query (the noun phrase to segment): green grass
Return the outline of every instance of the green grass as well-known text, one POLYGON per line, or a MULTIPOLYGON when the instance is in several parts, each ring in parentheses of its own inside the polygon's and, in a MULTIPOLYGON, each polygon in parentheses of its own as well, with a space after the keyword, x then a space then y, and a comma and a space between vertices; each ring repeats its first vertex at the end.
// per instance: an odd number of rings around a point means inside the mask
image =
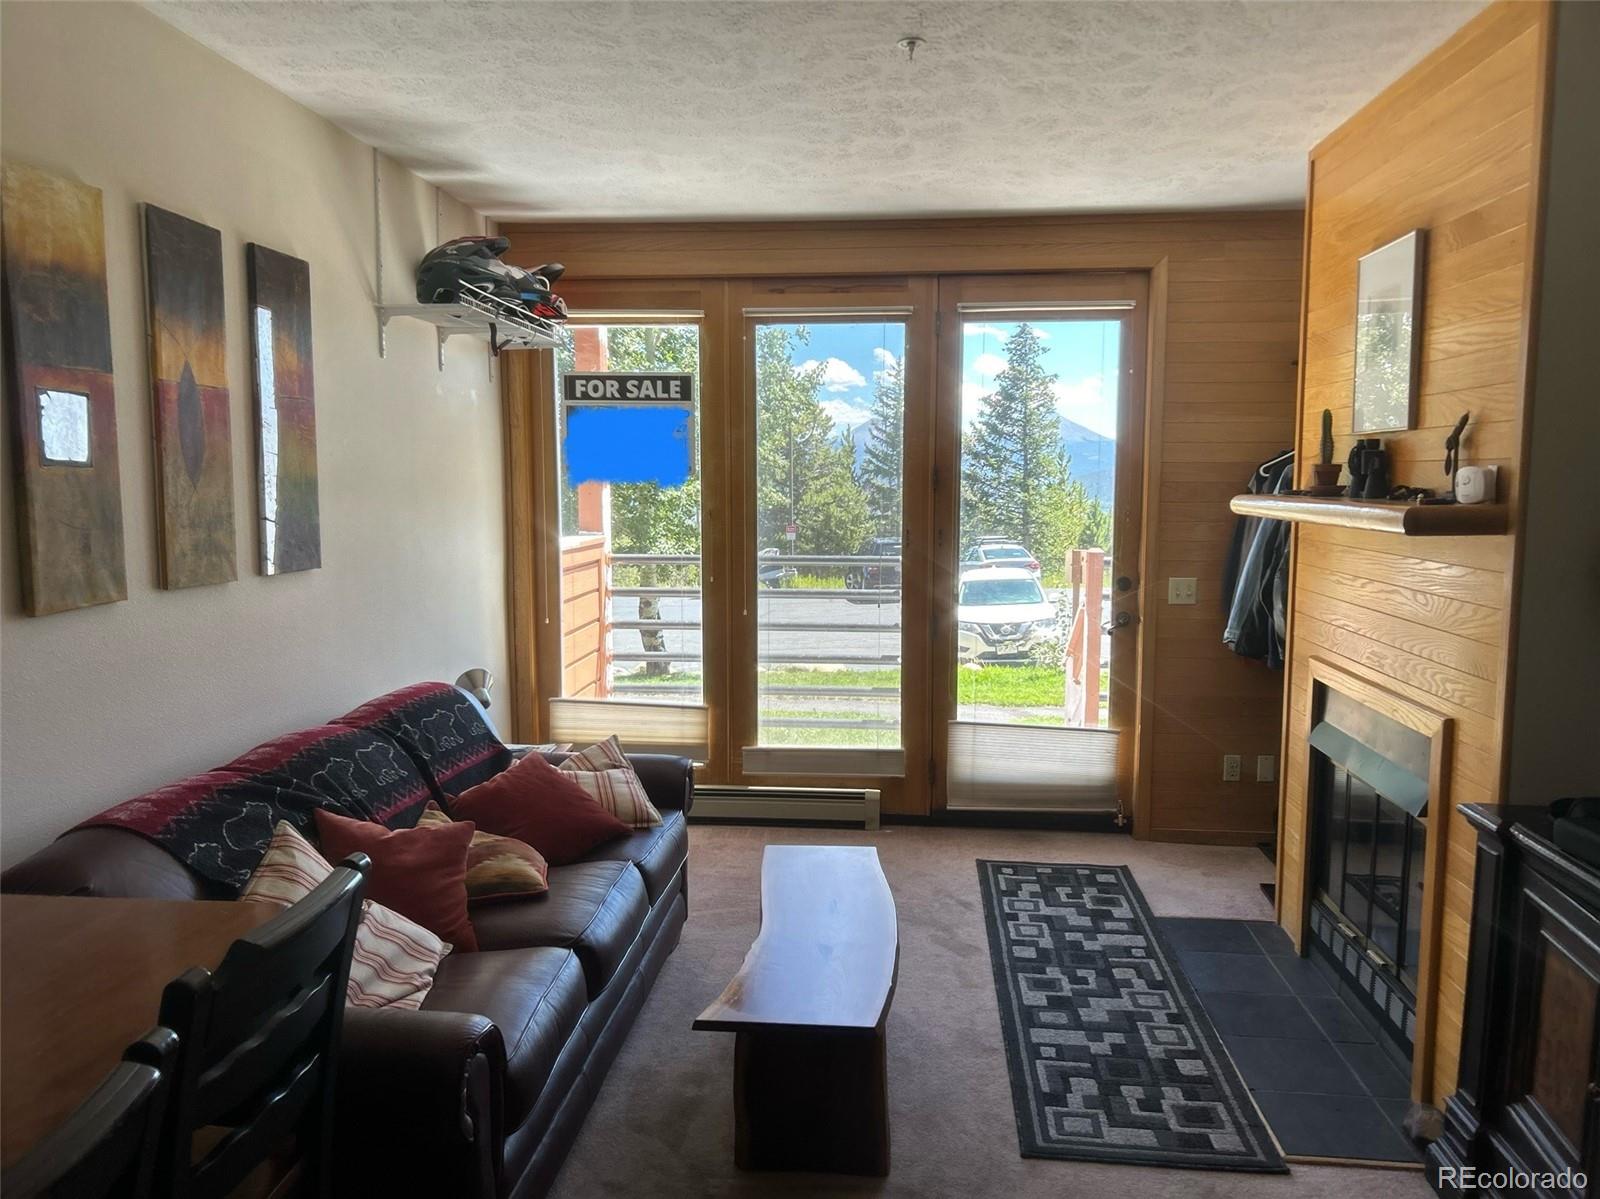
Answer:
POLYGON ((797 575, 784 581, 783 588, 815 590, 845 590, 845 580, 839 576, 826 576, 803 573, 797 575))
MULTIPOLYGON (((791 745, 883 748, 899 746, 900 742, 899 730, 886 728, 850 728, 762 727, 759 739, 762 745, 791 745)), ((761 710, 762 722, 772 719, 848 718, 850 714, 836 711, 822 712, 776 708, 761 710)))
MULTIPOLYGON (((1064 702, 1064 672, 1061 668, 1033 665, 990 665, 977 667, 963 667, 957 671, 957 697, 961 704, 982 704, 1005 707, 1057 707, 1064 702)), ((808 686, 822 688, 899 688, 901 671, 897 668, 856 669, 848 668, 807 669, 795 666, 765 668, 759 672, 759 680, 763 686, 808 686)), ((701 675, 675 672, 664 681, 680 684, 700 684, 701 675)))
POLYGON ((960 705, 981 704, 1004 707, 1059 707, 1064 703, 1065 687, 1065 672, 1059 667, 1033 665, 962 667, 957 671, 957 698, 960 705))

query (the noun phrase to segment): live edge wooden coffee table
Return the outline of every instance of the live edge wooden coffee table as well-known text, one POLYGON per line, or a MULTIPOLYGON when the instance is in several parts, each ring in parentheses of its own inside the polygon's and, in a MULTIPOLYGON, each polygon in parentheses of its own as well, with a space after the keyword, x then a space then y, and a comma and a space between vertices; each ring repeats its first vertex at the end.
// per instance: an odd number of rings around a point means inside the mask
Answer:
POLYGON ((760 931, 735 978, 693 1023, 693 1029, 735 1033, 734 1099, 736 1163, 740 1168, 887 1175, 890 1161, 885 1026, 897 979, 898 941, 895 905, 875 849, 869 847, 767 846, 762 866, 760 931))

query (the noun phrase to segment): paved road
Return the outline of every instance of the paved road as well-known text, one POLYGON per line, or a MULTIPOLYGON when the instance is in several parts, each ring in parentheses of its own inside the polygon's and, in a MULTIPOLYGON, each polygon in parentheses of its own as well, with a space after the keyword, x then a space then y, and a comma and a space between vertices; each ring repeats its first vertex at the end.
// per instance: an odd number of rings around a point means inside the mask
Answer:
MULTIPOLYGON (((760 652, 780 657, 867 658, 897 655, 900 648, 900 603, 858 604, 827 598, 784 596, 781 591, 761 590, 757 600, 758 627, 762 629, 760 652), (871 629, 859 631, 840 629, 783 631, 772 626, 787 624, 815 625, 870 625, 871 629)), ((701 601, 697 598, 667 597, 658 601, 660 619, 676 622, 697 621, 701 619, 701 601)), ((664 633, 668 653, 702 652, 701 631, 669 630, 664 633)), ((638 653, 643 648, 638 630, 615 630, 613 636, 613 653, 638 653)), ((616 621, 637 621, 638 601, 631 596, 613 599, 612 614, 616 621)))
MULTIPOLYGON (((757 595, 757 618, 762 632, 759 653, 781 658, 800 657, 822 661, 845 658, 870 660, 896 656, 900 650, 900 603, 854 603, 841 599, 787 595, 780 589, 761 589, 757 595), (871 626, 863 629, 831 628, 783 631, 783 624, 822 626, 871 626)), ((697 598, 669 597, 658 600, 660 618, 674 623, 701 620, 701 601, 697 598)), ((667 652, 699 654, 703 650, 700 630, 667 630, 664 634, 667 652)), ((613 653, 640 653, 643 647, 638 630, 614 630, 613 653)), ((619 621, 638 620, 638 599, 619 596, 612 601, 612 619, 619 621)), ((1102 659, 1109 660, 1110 637, 1102 638, 1102 659)), ((1108 596, 1102 621, 1110 619, 1108 596)), ((675 670, 686 670, 686 664, 676 664, 675 670)))

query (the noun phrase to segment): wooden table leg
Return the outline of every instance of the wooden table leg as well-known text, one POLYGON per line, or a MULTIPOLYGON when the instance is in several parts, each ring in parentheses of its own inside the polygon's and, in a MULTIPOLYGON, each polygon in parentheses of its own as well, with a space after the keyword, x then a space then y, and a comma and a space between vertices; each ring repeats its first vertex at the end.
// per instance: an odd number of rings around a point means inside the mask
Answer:
POLYGON ((859 1031, 783 1030, 741 1031, 735 1036, 735 1161, 741 1169, 807 1171, 887 1176, 890 1162, 885 1029, 859 1031))

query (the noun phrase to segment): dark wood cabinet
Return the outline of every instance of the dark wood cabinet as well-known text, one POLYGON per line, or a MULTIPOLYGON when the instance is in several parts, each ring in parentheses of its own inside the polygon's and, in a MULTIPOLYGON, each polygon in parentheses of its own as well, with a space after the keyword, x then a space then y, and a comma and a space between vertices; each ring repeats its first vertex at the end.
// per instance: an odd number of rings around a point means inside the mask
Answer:
POLYGON ((1471 805, 1461 810, 1478 834, 1467 998, 1457 1091, 1446 1101, 1444 1132, 1428 1151, 1429 1179, 1442 1195, 1509 1195, 1588 1196, 1600 1161, 1600 871, 1555 847, 1549 815, 1541 808, 1471 805))

